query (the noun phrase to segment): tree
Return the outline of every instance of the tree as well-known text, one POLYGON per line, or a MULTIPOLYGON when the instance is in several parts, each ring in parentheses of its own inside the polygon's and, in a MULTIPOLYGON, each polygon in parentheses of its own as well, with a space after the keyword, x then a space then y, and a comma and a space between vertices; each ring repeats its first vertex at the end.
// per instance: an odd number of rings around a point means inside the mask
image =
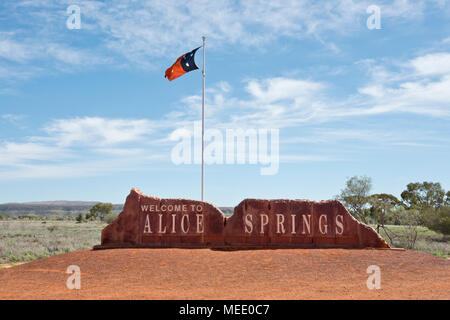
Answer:
POLYGON ((403 209, 401 216, 401 223, 403 227, 401 230, 403 245, 408 249, 413 249, 415 245, 417 239, 418 233, 418 228, 422 221, 421 215, 420 211, 413 209, 409 209, 407 210, 403 209))
POLYGON ((446 238, 450 235, 450 206, 446 206, 440 208, 436 210, 432 210, 428 209, 426 212, 426 216, 425 223, 428 228, 437 232, 443 233, 446 238))
POLYGON ((94 220, 98 218, 102 221, 103 221, 104 217, 107 215, 112 213, 112 204, 110 203, 97 203, 96 205, 92 207, 86 215, 86 219, 89 220, 94 220))
POLYGON ((367 224, 366 213, 365 215, 364 208, 368 203, 370 191, 372 186, 371 178, 366 176, 354 176, 346 181, 346 186, 340 193, 336 198, 342 201, 349 211, 357 218, 363 222, 367 224))
POLYGON ((403 203, 398 199, 394 196, 390 194, 374 194, 369 197, 369 202, 372 206, 371 211, 377 223, 377 227, 376 227, 378 234, 380 231, 380 227, 383 228, 392 245, 393 242, 393 235, 390 235, 388 231, 385 227, 386 218, 390 217, 391 210, 395 208, 403 207, 403 203))
POLYGON ((415 183, 409 183, 407 186, 407 190, 404 190, 401 194, 403 201, 408 205, 410 209, 415 209, 424 210, 428 208, 432 208, 437 209, 445 204, 446 201, 450 201, 450 191, 446 195, 444 190, 439 183, 427 182, 421 183, 417 182, 415 183))

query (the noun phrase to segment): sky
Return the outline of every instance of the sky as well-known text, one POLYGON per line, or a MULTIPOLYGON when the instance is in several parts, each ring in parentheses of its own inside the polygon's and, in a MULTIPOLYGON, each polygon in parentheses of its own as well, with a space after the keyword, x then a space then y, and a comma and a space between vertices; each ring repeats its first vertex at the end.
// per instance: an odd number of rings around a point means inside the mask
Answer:
MULTIPOLYGON (((235 206, 245 198, 331 199, 337 195, 349 177, 365 175, 372 178, 372 193, 391 193, 398 197, 409 182, 424 181, 440 182, 445 190, 450 190, 450 0, 354 1, 350 0, 314 1, 166 1, 94 1, 2 0, 0 4, 0 203, 59 200, 82 200, 123 203, 132 186, 141 189, 144 194, 166 198, 200 199, 201 166, 197 163, 174 163, 172 155, 180 132, 191 132, 201 118, 202 73, 197 69, 171 82, 164 78, 164 72, 178 57, 202 44, 202 35, 206 36, 206 86, 205 129, 224 135, 228 129, 260 130, 278 130, 279 165, 275 174, 261 175, 262 163, 210 163, 205 166, 205 200, 220 206, 235 206), (72 5, 79 7, 80 28, 74 28, 73 10, 72 5), (375 13, 373 6, 379 8, 379 27, 374 27, 375 13)), ((198 67, 202 68, 202 49, 195 56, 198 67)))

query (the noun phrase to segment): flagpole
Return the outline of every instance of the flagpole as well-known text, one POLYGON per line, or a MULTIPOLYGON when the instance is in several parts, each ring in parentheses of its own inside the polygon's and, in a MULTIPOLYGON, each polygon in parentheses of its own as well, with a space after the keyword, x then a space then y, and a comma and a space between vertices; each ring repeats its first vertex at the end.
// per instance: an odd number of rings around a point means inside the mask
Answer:
POLYGON ((203 81, 202 92, 202 166, 201 171, 202 169, 201 176, 201 201, 204 201, 204 134, 205 126, 204 121, 205 115, 204 117, 205 97, 205 41, 206 37, 202 35, 203 45, 203 64, 202 77, 203 81))

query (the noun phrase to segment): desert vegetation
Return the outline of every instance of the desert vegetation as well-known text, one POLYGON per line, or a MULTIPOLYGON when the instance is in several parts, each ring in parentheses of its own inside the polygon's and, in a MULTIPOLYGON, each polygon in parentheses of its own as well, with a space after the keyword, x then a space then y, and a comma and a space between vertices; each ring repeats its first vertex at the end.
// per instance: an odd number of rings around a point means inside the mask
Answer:
MULTIPOLYGON (((408 184, 399 199, 390 194, 371 194, 372 185, 371 178, 354 176, 348 179, 344 187, 336 198, 343 202, 346 207, 355 218, 375 228, 392 247, 400 247, 432 254, 446 258, 450 257, 450 191, 445 191, 439 183, 427 182, 408 184)), ((20 205, 4 205, 2 209, 13 208, 12 214, 0 212, 0 264, 24 262, 81 249, 88 249, 100 243, 101 230, 116 217, 121 206, 108 203, 100 203, 90 204, 90 208, 82 207, 78 202, 74 208, 67 208, 58 203, 57 209, 65 214, 53 215, 46 214, 44 209, 28 204, 24 207, 26 214, 20 214, 20 205), (84 208, 85 212, 79 212, 84 208)), ((226 215, 232 214, 232 208, 226 207, 222 208, 226 215)), ((54 213, 55 207, 45 203, 50 213, 54 213)))
POLYGON ((113 221, 117 215, 113 210, 113 205, 109 203, 95 203, 86 214, 79 213, 77 217, 65 215, 39 215, 33 214, 9 216, 7 213, 0 214, 0 263, 12 263, 26 261, 30 261, 56 254, 65 253, 76 250, 91 248, 95 245, 100 243, 101 230, 109 223, 113 221))
POLYGON ((344 188, 336 198, 342 201, 351 214, 358 220, 371 225, 377 230, 392 247, 400 247, 424 252, 444 257, 450 257, 450 191, 445 191, 439 183, 429 182, 421 182, 409 183, 401 194, 400 199, 391 194, 382 193, 378 194, 371 194, 372 182, 370 178, 365 176, 360 177, 354 176, 347 180, 344 188))
POLYGON ((99 221, 91 221, 88 223, 77 223, 75 219, 71 218, 60 219, 62 217, 32 217, 31 219, 21 218, 0 220, 0 264, 29 261, 57 254, 66 253, 74 250, 92 248, 92 246, 100 243, 100 234, 106 223, 99 221))

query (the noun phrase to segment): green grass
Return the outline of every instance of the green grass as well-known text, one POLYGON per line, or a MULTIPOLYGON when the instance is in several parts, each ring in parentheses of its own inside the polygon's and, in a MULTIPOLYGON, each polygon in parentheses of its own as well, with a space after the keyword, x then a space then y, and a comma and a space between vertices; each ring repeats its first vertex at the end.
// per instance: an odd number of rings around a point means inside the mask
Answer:
MULTIPOLYGON (((413 248, 411 249, 418 251, 446 258, 450 258, 450 243, 449 238, 445 238, 444 235, 436 232, 424 227, 419 227, 418 230, 417 239, 413 248)), ((391 235, 393 235, 393 243, 388 243, 393 247, 399 247, 406 248, 405 238, 404 233, 406 228, 402 226, 390 226, 386 227, 391 235)), ((380 234, 385 240, 389 242, 389 239, 383 229, 380 229, 380 234)))
POLYGON ((105 223, 95 222, 83 223, 79 224, 74 221, 39 221, 17 220, 10 220, 6 221, 0 221, 0 263, 10 263, 28 261, 81 249, 91 248, 95 245, 100 243, 101 230, 107 225, 105 223))

